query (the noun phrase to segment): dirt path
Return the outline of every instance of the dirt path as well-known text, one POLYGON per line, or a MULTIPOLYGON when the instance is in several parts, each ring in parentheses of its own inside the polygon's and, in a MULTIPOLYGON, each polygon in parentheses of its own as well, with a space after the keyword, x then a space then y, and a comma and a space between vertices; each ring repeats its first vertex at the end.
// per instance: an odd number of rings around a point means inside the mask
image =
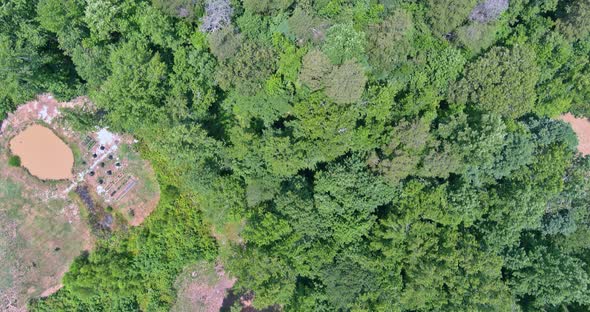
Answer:
POLYGON ((590 121, 586 118, 577 118, 569 113, 568 114, 562 115, 560 119, 569 123, 572 127, 578 138, 579 143, 578 148, 579 152, 585 155, 590 154, 590 121))

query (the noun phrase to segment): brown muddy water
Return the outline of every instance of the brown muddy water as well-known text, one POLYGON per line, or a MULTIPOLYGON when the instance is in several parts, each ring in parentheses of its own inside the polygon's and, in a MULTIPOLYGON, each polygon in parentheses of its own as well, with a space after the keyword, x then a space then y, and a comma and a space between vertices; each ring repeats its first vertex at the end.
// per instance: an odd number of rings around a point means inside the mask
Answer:
POLYGON ((31 125, 13 138, 10 142, 10 146, 11 152, 21 158, 21 164, 33 175, 44 180, 52 180, 71 179, 74 160, 73 154, 70 148, 51 130, 45 127, 38 125, 31 125))

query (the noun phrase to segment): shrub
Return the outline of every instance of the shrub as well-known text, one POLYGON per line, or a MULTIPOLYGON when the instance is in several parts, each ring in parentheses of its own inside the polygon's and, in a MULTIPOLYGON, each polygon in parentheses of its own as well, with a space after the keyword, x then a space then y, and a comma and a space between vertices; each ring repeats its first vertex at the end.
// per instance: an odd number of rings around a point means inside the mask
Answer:
POLYGON ((19 156, 13 155, 9 157, 8 164, 13 167, 20 167, 21 165, 21 160, 19 156))

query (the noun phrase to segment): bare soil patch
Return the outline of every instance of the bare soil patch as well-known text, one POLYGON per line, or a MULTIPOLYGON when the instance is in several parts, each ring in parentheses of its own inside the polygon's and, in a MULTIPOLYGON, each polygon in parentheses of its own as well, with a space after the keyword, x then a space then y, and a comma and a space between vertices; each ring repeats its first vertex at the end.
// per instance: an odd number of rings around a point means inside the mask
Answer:
POLYGON ((81 97, 69 102, 58 102, 50 94, 39 95, 36 100, 22 105, 2 122, 0 129, 0 311, 24 311, 28 300, 35 297, 50 295, 61 288, 61 279, 74 259, 81 254, 92 249, 96 238, 91 230, 97 227, 111 231, 140 224, 154 209, 159 201, 160 190, 154 173, 149 163, 139 157, 133 137, 114 133, 104 128, 97 128, 87 132, 77 132, 70 128, 62 115, 62 108, 74 108, 95 109, 86 97, 81 97), (55 146, 48 147, 37 149, 48 141, 58 139, 72 154, 56 156, 54 160, 69 163, 70 167, 58 171, 66 180, 53 180, 57 175, 49 174, 47 170, 56 169, 55 161, 41 165, 41 161, 47 161, 47 154, 55 151, 55 146), (48 131, 55 137, 39 139, 38 133, 32 133, 37 144, 22 154, 17 144, 31 142, 25 137, 30 129, 37 131, 48 131), (14 143, 13 152, 21 157, 21 167, 8 167, 10 141, 14 143), (45 159, 30 160, 27 153, 41 154, 45 159), (36 164, 46 171, 39 173, 35 168, 36 164))
POLYGON ((590 121, 586 118, 577 118, 569 113, 561 116, 560 119, 564 121, 569 123, 572 127, 578 138, 579 143, 578 148, 579 152, 585 155, 590 154, 590 121))
POLYGON ((0 255, 0 265, 3 269, 0 273, 0 297, 2 301, 0 311, 23 311, 29 298, 41 296, 46 296, 61 288, 61 279, 71 263, 84 250, 89 250, 94 244, 86 221, 79 215, 78 208, 71 199, 62 199, 53 197, 54 191, 50 184, 42 182, 28 174, 24 175, 22 169, 6 167, 6 158, 3 154, 0 160, 0 242, 2 251, 0 255), (17 180, 12 178, 18 176, 17 180))
POLYGON ((28 127, 23 131, 14 137, 10 142, 10 148, 12 153, 20 157, 23 166, 28 169, 31 174, 43 180, 52 180, 71 179, 74 160, 73 154, 70 148, 57 136, 49 129, 40 125, 35 124, 28 127))
POLYGON ((175 285, 178 290, 178 295, 177 300, 171 311, 174 312, 219 312, 223 304, 224 299, 227 295, 229 290, 235 283, 236 279, 227 277, 221 265, 214 265, 204 261, 188 267, 179 276, 175 285))

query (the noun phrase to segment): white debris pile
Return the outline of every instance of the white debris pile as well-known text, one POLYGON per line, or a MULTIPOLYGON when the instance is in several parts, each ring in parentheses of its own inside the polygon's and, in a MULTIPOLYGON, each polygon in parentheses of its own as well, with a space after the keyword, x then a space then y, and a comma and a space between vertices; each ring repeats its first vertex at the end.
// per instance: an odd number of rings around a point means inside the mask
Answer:
POLYGON ((45 122, 47 118, 48 120, 48 107, 44 105, 40 111, 38 113, 38 118, 44 120, 45 122))
POLYGON ((233 12, 231 5, 229 0, 208 0, 205 6, 205 14, 202 19, 202 24, 200 28, 202 32, 213 32, 219 30, 225 26, 230 25, 233 12))
POLYGON ((101 128, 97 133, 97 138, 100 144, 104 146, 109 145, 113 145, 117 139, 115 134, 114 134, 106 129, 108 128, 101 128))
POLYGON ((479 22, 480 23, 487 23, 496 20, 502 13, 508 9, 509 5, 509 0, 488 0, 481 3, 475 7, 472 11, 469 16, 470 20, 479 22))

